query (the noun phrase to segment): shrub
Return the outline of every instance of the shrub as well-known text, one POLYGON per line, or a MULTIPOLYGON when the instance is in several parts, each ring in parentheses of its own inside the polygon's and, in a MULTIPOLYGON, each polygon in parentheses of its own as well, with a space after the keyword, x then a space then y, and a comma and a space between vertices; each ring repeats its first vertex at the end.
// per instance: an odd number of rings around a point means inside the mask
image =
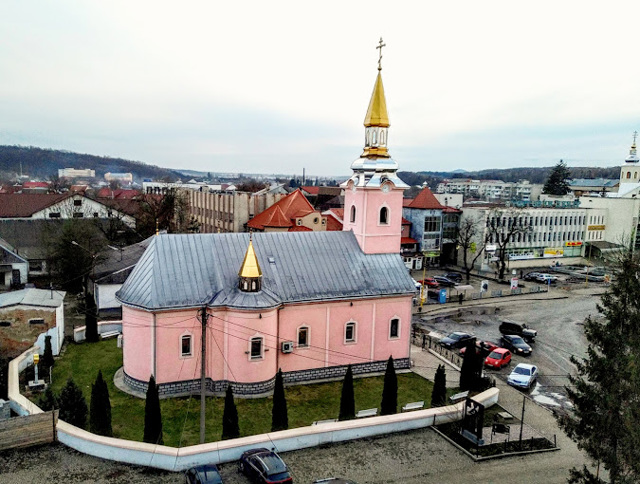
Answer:
POLYGON ((113 436, 111 420, 111 408, 109 394, 107 385, 100 370, 95 382, 92 386, 91 400, 90 405, 90 431, 96 434, 106 436, 113 436))
POLYGON ((237 409, 234 400, 231 385, 228 385, 226 392, 222 425, 222 440, 238 438, 240 435, 237 409))
POLYGON ((477 353, 475 344, 475 340, 471 340, 466 347, 463 362, 461 367, 459 387, 461 391, 474 390, 477 386, 477 380, 480 378, 482 370, 482 363, 481 358, 477 353))
POLYGON ((381 415, 391 415, 397 413, 397 378, 394 366, 393 358, 390 356, 388 360, 385 374, 381 406, 381 415))
POLYGON ((52 351, 51 336, 47 335, 45 338, 45 346, 43 356, 41 360, 42 369, 51 369, 54 365, 54 359, 52 351))
POLYGON ((353 375, 351 365, 348 365, 342 387, 340 405, 339 420, 347 420, 355 418, 355 401, 354 396, 353 375))
POLYGON ((59 407, 58 400, 50 386, 47 386, 45 391, 39 398, 37 405, 44 411, 50 411, 55 409, 59 407))
POLYGON ((99 341, 99 337, 97 329, 97 308, 94 300, 91 295, 87 294, 85 298, 85 338, 87 342, 95 342, 99 341))
POLYGON ((143 441, 149 443, 161 445, 163 444, 162 420, 158 389, 154 377, 151 375, 146 393, 145 412, 145 417, 143 441))
POLYGON ((434 378, 434 385, 431 398, 431 407, 437 407, 446 405, 446 380, 445 365, 439 365, 434 378))
POLYGON ((88 408, 84 397, 81 390, 70 377, 60 393, 58 401, 60 409, 59 418, 64 421, 81 429, 85 429, 87 421, 88 408))
POLYGON ((287 404, 284 391, 284 386, 281 368, 276 375, 273 399, 272 416, 272 431, 284 430, 288 429, 288 419, 287 404))

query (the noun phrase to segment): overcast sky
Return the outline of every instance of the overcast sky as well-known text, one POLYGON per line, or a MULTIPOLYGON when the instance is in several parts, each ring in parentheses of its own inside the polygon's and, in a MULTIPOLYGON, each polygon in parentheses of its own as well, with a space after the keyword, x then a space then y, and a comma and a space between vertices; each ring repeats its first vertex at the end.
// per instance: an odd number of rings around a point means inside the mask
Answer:
POLYGON ((345 175, 362 150, 365 132, 362 125, 377 72, 377 41, 384 37, 383 77, 391 125, 389 147, 401 170, 441 170, 554 165, 561 157, 571 166, 610 166, 620 164, 628 154, 633 131, 640 128, 640 69, 638 61, 640 2, 516 1, 336 1, 306 2, 180 1, 2 0, 0 10, 0 144, 30 145, 126 158, 167 167, 224 172, 267 173, 301 173, 304 166, 308 175, 345 175))

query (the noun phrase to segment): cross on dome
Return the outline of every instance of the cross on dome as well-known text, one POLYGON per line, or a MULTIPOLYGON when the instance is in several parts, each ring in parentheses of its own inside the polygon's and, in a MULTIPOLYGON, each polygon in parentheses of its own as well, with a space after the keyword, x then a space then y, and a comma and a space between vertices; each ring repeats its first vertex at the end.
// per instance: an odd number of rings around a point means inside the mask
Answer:
POLYGON ((379 55, 378 66, 378 70, 381 71, 381 66, 382 52, 382 48, 386 46, 383 42, 382 36, 379 41, 379 45, 375 48, 378 49, 379 49, 379 55))

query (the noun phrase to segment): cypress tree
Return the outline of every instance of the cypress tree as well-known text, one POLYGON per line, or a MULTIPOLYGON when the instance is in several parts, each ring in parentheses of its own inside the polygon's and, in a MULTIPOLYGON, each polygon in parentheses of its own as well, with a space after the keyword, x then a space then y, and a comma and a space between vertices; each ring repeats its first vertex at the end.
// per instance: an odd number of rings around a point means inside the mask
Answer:
POLYGON ((482 371, 481 360, 476 350, 475 340, 470 340, 467 344, 465 351, 460 373, 460 380, 459 385, 461 391, 473 390, 475 388, 482 371))
POLYGON ((81 390, 70 377, 61 391, 58 401, 60 409, 59 418, 64 421, 81 429, 85 429, 87 421, 88 408, 84 397, 81 390))
POLYGON ((41 363, 43 369, 48 369, 54 367, 54 359, 52 351, 51 336, 47 335, 45 338, 45 346, 43 355, 41 363))
POLYGON ((348 365, 342 387, 340 405, 339 420, 347 420, 355 418, 355 401, 354 396, 353 375, 351 365, 348 365))
POLYGON ((163 444, 162 420, 158 389, 153 374, 150 378, 146 394, 145 411, 145 419, 143 441, 149 443, 161 445, 163 444))
POLYGON ((561 196, 568 194, 570 191, 568 181, 571 177, 571 173, 564 162, 561 159, 558 164, 553 168, 543 188, 543 193, 552 195, 561 196))
POLYGON ((445 365, 439 365, 434 378, 434 385, 431 398, 431 407, 438 407, 446 405, 446 380, 445 365))
POLYGON ((271 430, 274 431, 284 430, 288 429, 288 419, 287 404, 284 391, 284 386, 281 368, 276 375, 274 389, 272 413, 272 426, 271 430))
POLYGON ((85 338, 87 342, 95 342, 99 341, 99 337, 97 329, 97 308, 94 300, 91 295, 87 294, 85 298, 85 338))
POLYGON ((393 358, 390 356, 388 360, 384 378, 384 382, 381 406, 381 415, 391 415, 397 413, 397 377, 395 371, 393 358))
POLYGON ((240 435, 237 409, 234 400, 231 385, 228 385, 225 396, 225 402, 222 426, 222 440, 238 438, 240 435))
POLYGON ((90 405, 90 431, 98 435, 113 436, 111 420, 111 408, 108 389, 105 381, 100 370, 95 382, 92 386, 91 400, 90 405))
POLYGON ((50 411, 55 409, 59 407, 57 398, 51 387, 52 386, 47 386, 45 392, 39 398, 38 402, 38 406, 44 411, 50 411))

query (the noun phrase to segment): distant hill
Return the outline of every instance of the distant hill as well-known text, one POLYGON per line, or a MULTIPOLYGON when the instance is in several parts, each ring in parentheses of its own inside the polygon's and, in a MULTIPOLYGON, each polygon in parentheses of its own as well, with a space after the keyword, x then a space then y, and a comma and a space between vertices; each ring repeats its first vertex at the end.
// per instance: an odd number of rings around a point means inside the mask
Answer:
POLYGON ((35 147, 11 146, 0 146, 0 174, 6 177, 10 177, 21 172, 33 178, 48 179, 51 175, 58 175, 58 169, 66 168, 87 169, 95 170, 97 178, 102 178, 106 172, 132 173, 135 180, 139 182, 145 178, 174 180, 181 177, 178 173, 172 170, 135 161, 77 153, 66 151, 39 148, 35 147))
MULTIPOLYGON (((398 172, 400 178, 408 184, 413 185, 421 185, 426 181, 428 185, 431 189, 435 189, 438 183, 443 179, 447 178, 451 179, 454 178, 488 180, 501 180, 507 182, 516 182, 520 180, 527 180, 535 184, 544 184, 549 174, 553 167, 523 167, 504 169, 490 169, 475 171, 469 171, 462 173, 457 170, 452 172, 433 172, 429 171, 419 172, 398 172)), ((595 167, 569 167, 572 178, 595 178, 618 179, 620 175, 620 166, 603 168, 595 167)))

